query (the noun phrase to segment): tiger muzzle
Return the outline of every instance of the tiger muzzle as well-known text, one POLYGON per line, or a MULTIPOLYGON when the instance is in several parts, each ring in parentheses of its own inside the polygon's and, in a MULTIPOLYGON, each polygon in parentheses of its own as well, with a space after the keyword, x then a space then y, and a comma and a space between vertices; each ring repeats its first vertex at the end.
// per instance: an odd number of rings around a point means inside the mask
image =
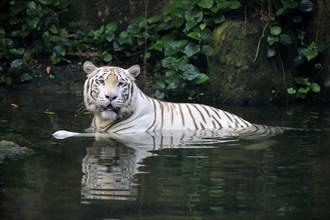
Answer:
POLYGON ((102 111, 112 111, 116 113, 120 112, 119 111, 119 109, 112 106, 111 102, 109 105, 108 103, 108 105, 104 107, 103 105, 102 107, 102 111))

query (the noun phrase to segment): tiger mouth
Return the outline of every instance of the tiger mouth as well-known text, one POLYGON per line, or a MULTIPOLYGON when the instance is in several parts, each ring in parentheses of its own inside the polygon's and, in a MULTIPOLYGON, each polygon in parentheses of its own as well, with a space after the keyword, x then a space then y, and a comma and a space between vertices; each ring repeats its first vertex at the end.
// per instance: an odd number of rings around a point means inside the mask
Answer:
POLYGON ((114 107, 110 104, 104 107, 101 107, 101 110, 104 111, 111 111, 117 113, 118 113, 118 109, 114 107))

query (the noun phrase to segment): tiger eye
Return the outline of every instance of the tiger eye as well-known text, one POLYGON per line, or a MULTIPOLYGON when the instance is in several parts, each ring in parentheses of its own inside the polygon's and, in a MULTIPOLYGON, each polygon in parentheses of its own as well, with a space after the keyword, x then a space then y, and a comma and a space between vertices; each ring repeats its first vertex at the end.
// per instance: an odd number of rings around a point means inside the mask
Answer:
POLYGON ((106 84, 105 83, 104 79, 100 78, 102 79, 98 79, 97 82, 102 85, 106 84))

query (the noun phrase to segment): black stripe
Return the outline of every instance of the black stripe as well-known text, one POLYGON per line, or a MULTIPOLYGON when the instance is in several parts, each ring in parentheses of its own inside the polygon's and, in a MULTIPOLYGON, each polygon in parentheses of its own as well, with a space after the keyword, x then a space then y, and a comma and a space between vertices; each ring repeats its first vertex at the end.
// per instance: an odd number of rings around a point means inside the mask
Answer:
POLYGON ((228 118, 231 122, 233 122, 232 117, 232 115, 227 113, 228 112, 223 111, 223 112, 228 118))
POLYGON ((150 98, 150 99, 154 105, 154 119, 152 124, 151 125, 146 131, 149 131, 154 125, 156 121, 156 115, 157 117, 156 109, 156 105, 153 99, 150 98))
POLYGON ((221 122, 221 118, 218 111, 220 110, 213 108, 210 107, 210 111, 211 109, 216 115, 217 117, 218 115, 218 120, 213 114, 212 117, 215 121, 216 119, 216 121, 220 127, 221 129, 223 126, 223 124, 221 122))
POLYGON ((171 125, 173 125, 174 117, 174 111, 173 107, 174 107, 172 103, 168 103, 169 107, 170 105, 171 119, 171 125))
POLYGON ((160 121, 161 125, 161 129, 163 129, 164 115, 164 106, 163 102, 162 102, 158 100, 157 100, 160 107, 161 115, 161 123, 160 121))
POLYGON ((210 108, 212 107, 209 108, 218 116, 219 120, 222 120, 220 115, 219 111, 223 111, 222 112, 224 111, 214 108, 210 108))
MULTIPOLYGON (((204 116, 197 106, 198 105, 192 104, 193 107, 195 107, 195 109, 199 112, 201 117, 202 117, 204 124, 206 124, 206 121, 204 116)), ((199 104, 198 106, 200 106, 199 104)))
POLYGON ((115 132, 119 132, 133 127, 134 126, 130 126, 128 127, 127 127, 114 131, 115 132))
POLYGON ((185 126, 185 122, 182 110, 181 105, 184 105, 182 104, 176 104, 180 107, 179 108, 180 113, 183 126, 184 128, 185 126))
POLYGON ((247 127, 252 126, 247 123, 247 121, 246 123, 244 119, 240 118, 242 121, 242 123, 244 123, 246 127, 247 127))
POLYGON ((131 86, 130 91, 130 99, 133 95, 134 89, 134 84, 128 84, 131 86))
POLYGON ((196 122, 192 113, 190 109, 190 106, 192 105, 185 104, 188 109, 189 112, 192 120, 195 126, 195 129, 198 129, 196 122))
POLYGON ((102 129, 106 129, 104 130, 107 131, 112 127, 122 121, 126 120, 128 117, 123 118, 117 119, 111 122, 106 126, 102 129))
POLYGON ((213 127, 215 130, 216 126, 216 125, 214 121, 212 120, 213 127))
POLYGON ((208 110, 210 107, 202 105, 200 105, 206 112, 211 119, 211 116, 209 110, 208 110))

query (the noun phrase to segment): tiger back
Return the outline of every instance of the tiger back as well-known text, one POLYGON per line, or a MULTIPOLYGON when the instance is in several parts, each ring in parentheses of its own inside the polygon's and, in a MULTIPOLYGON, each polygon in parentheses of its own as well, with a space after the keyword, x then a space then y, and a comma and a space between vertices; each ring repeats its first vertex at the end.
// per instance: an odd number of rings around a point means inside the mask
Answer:
POLYGON ((151 98, 142 92, 137 86, 134 81, 140 72, 140 68, 137 64, 127 69, 118 67, 108 66, 96 67, 93 63, 86 61, 83 66, 84 71, 88 74, 84 86, 84 101, 86 108, 94 114, 94 117, 91 126, 94 132, 109 133, 120 133, 143 132, 174 130, 204 130, 227 129, 244 129, 252 126, 251 123, 231 113, 209 106, 199 104, 166 102, 151 98))

